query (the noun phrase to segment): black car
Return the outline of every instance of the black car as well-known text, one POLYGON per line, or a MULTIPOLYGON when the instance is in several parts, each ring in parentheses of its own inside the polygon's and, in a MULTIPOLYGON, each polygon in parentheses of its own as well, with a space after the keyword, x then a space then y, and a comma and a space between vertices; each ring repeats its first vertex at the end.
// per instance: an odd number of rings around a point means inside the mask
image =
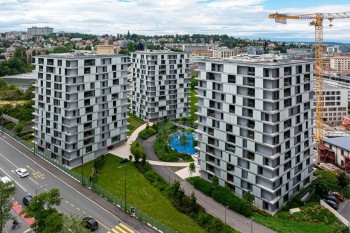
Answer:
POLYGON ((28 196, 23 197, 23 204, 26 206, 28 206, 33 197, 30 195, 26 195, 28 196))
POLYGON ((90 217, 84 217, 82 220, 84 224, 84 227, 91 230, 92 231, 97 230, 98 228, 98 223, 94 218, 90 217))
POLYGON ((325 199, 335 202, 337 204, 339 204, 339 202, 337 198, 333 196, 329 196, 325 199))
POLYGON ((338 204, 336 202, 329 200, 325 200, 326 203, 334 209, 337 210, 338 208, 338 204))

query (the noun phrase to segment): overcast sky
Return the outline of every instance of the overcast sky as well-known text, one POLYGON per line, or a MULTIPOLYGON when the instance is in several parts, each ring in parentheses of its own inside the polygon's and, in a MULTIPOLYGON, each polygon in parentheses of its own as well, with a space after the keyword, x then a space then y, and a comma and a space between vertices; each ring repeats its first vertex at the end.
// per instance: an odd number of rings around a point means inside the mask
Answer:
MULTIPOLYGON (((53 27, 55 32, 60 31, 99 34, 110 34, 125 33, 129 30, 133 33, 149 35, 162 34, 191 34, 195 33, 210 34, 226 34, 237 37, 284 39, 294 39, 304 41, 313 41, 314 29, 308 25, 309 20, 290 20, 287 25, 279 24, 268 18, 268 14, 277 12, 281 13, 300 14, 320 12, 350 12, 350 0, 344 0, 219 0, 59 0, 0 0, 0 32, 13 31, 23 31, 32 26, 48 26, 53 27)), ((350 43, 350 19, 335 19, 332 28, 327 27, 329 22, 325 22, 324 41, 340 41, 350 43)))

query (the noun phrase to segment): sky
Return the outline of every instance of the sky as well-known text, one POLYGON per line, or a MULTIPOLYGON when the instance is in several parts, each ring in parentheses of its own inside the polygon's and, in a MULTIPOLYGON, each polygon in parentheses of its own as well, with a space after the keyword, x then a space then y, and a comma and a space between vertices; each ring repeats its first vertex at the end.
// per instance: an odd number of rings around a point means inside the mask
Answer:
MULTIPOLYGON (((128 30, 132 33, 148 35, 181 34, 225 34, 236 37, 245 38, 266 38, 276 40, 299 41, 314 41, 314 28, 307 25, 310 19, 296 20, 289 20, 287 24, 279 24, 268 18, 269 14, 278 12, 293 15, 315 13, 331 13, 350 12, 350 0, 344 0, 218 0, 59 0, 0 0, 0 32, 15 31, 23 31, 32 26, 49 26, 54 28, 54 32, 58 31, 88 33, 100 35, 105 34, 115 35, 119 33, 126 34, 128 30)), ((324 41, 332 41, 350 43, 350 18, 346 19, 336 19, 332 21, 333 27, 328 26, 328 21, 324 21, 324 41)))

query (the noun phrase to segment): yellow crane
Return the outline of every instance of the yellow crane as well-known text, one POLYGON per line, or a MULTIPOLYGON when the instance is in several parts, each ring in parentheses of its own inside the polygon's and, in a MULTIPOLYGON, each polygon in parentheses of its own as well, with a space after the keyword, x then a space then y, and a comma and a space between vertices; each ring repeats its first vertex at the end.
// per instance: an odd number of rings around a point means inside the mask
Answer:
POLYGON ((316 80, 316 87, 315 91, 316 99, 316 122, 315 139, 317 143, 321 143, 324 138, 324 97, 323 93, 324 89, 324 60, 323 37, 323 20, 329 20, 330 23, 329 26, 333 26, 332 23, 333 19, 350 18, 350 12, 344 12, 340 13, 318 13, 298 15, 294 15, 280 14, 278 13, 269 15, 269 18, 275 19, 275 22, 285 24, 287 23, 287 19, 309 19, 313 20, 308 24, 315 27, 315 58, 316 80))

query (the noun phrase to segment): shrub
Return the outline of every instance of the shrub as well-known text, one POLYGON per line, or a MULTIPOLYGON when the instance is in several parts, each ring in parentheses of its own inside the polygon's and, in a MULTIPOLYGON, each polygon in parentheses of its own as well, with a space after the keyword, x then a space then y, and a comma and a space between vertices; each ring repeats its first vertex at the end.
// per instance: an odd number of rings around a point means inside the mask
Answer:
POLYGON ((194 186, 194 187, 202 192, 207 195, 212 197, 215 200, 235 211, 247 217, 249 217, 253 214, 253 210, 255 210, 254 206, 250 204, 244 200, 238 197, 234 194, 227 188, 213 184, 213 183, 205 180, 199 177, 192 177, 187 179, 188 182, 194 186))
POLYGON ((150 127, 148 127, 146 128, 140 132, 138 136, 142 139, 145 140, 152 136, 156 134, 157 132, 154 128, 150 127))
POLYGON ((135 163, 138 163, 140 159, 144 157, 145 155, 142 145, 140 143, 136 141, 134 141, 131 146, 131 153, 134 155, 135 163))
POLYGON ((170 162, 176 162, 180 160, 180 159, 184 161, 192 162, 193 160, 191 156, 191 155, 186 154, 177 152, 177 151, 171 149, 168 145, 168 143, 165 137, 157 137, 154 144, 154 151, 158 158, 163 161, 170 162))
POLYGON ((187 179, 187 181, 191 184, 197 189, 208 196, 211 196, 213 191, 213 187, 211 183, 211 182, 205 180, 200 178, 201 177, 192 177, 187 179))

